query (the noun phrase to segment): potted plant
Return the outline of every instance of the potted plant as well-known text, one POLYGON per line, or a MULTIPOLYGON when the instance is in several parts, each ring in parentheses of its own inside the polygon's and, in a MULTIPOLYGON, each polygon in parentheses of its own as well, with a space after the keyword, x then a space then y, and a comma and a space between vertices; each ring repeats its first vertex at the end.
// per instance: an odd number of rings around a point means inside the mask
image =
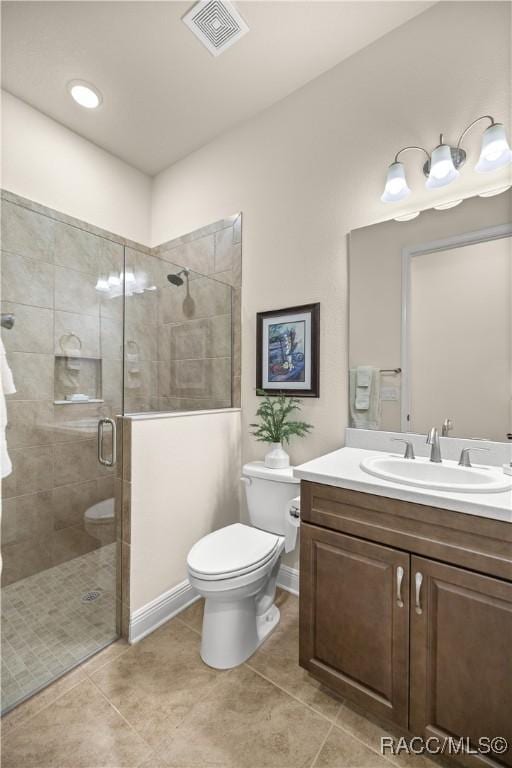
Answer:
POLYGON ((254 429, 251 433, 257 440, 271 444, 271 450, 266 454, 264 462, 266 467, 277 469, 290 466, 289 456, 283 448, 283 443, 288 443, 293 436, 303 437, 313 428, 311 424, 301 421, 290 420, 290 415, 295 411, 299 411, 302 403, 299 399, 281 394, 271 397, 262 390, 257 390, 257 394, 265 397, 257 409, 256 416, 260 419, 259 423, 249 424, 254 429))

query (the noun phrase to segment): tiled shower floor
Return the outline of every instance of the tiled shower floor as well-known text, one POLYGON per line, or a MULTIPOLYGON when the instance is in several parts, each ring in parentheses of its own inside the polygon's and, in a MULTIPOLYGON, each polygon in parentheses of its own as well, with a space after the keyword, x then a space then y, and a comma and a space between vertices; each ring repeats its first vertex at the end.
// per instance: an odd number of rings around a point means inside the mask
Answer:
POLYGON ((111 642, 116 637, 115 599, 116 577, 116 552, 114 543, 12 584, 1 589, 2 649, 1 701, 3 712, 68 669, 111 642), (82 602, 82 596, 92 590, 102 591, 94 602, 82 602))

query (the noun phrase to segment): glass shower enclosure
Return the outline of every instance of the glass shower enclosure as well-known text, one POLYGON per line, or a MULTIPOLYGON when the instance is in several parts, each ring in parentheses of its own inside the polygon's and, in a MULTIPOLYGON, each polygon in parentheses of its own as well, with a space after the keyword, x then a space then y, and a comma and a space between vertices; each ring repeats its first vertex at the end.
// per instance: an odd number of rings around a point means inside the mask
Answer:
POLYGON ((116 527, 114 503, 115 472, 111 420, 123 410, 123 297, 124 245, 6 199, 2 204, 2 272, 1 283, 3 400, 6 406, 7 426, 1 427, 7 441, 2 456, 2 711, 7 710, 116 638, 116 527), (103 275, 112 276, 110 293, 98 291, 103 275), (98 445, 98 424, 104 434, 98 445))
POLYGON ((152 249, 135 246, 91 226, 3 192, 1 227, 1 345, 0 440, 2 447, 2 580, 1 585, 2 641, 1 711, 5 712, 119 637, 121 600, 119 494, 122 460, 119 441, 115 441, 116 416, 138 412, 189 410, 230 407, 232 402, 232 274, 225 268, 234 229, 233 221, 220 222, 218 231, 201 232, 186 246, 152 249), (203 264, 207 274, 195 270, 196 263, 203 264))

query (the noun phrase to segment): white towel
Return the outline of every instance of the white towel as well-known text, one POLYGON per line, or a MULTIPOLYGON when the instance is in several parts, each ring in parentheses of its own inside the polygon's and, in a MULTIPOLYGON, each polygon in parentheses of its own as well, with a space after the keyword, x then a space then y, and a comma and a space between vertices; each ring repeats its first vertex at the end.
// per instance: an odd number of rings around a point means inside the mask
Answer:
POLYGON ((370 403, 371 386, 374 369, 369 366, 359 366, 356 370, 356 382, 355 405, 356 410, 361 410, 365 411, 369 409, 370 403))
POLYGON ((370 383, 368 387, 358 387, 358 374, 359 368, 350 368, 349 385, 349 394, 351 425, 353 427, 367 429, 379 429, 381 416, 380 383, 380 369, 364 366, 370 373, 370 383))
POLYGON ((7 417, 7 412, 5 399, 5 395, 10 394, 14 394, 16 390, 14 383, 13 376, 7 361, 3 340, 0 337, 0 459, 1 477, 3 478, 12 473, 12 464, 8 454, 6 437, 7 417))

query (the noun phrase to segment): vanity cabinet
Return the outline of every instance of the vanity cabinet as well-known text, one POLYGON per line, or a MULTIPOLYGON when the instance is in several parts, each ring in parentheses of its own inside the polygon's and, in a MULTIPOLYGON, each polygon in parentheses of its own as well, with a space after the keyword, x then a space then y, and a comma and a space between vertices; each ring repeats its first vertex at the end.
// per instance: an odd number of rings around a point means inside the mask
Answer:
MULTIPOLYGON (((300 664, 325 685, 369 713, 397 725, 402 731, 425 737, 467 737, 473 745, 482 737, 504 736, 512 746, 512 525, 503 522, 320 484, 301 481, 300 664)), ((463 756, 465 764, 512 766, 512 749, 504 756, 463 756)))

